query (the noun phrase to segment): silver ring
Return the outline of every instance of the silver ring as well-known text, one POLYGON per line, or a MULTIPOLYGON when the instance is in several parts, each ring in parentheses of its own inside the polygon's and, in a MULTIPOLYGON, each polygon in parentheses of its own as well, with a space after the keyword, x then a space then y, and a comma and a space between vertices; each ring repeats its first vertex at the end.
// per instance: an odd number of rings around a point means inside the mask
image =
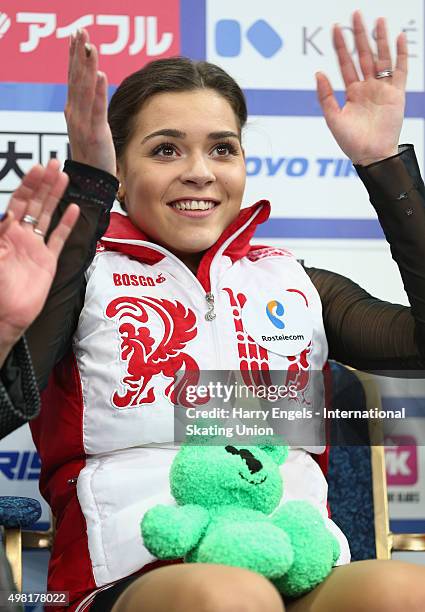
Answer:
POLYGON ((38 224, 38 219, 28 214, 27 214, 22 218, 22 222, 24 223, 28 223, 34 226, 35 228, 38 224))
POLYGON ((42 237, 43 239, 45 236, 45 234, 39 229, 35 227, 34 228, 34 233, 42 237))
POLYGON ((375 75, 377 79, 392 77, 393 73, 394 72, 390 69, 384 69, 386 70, 378 71, 375 75))

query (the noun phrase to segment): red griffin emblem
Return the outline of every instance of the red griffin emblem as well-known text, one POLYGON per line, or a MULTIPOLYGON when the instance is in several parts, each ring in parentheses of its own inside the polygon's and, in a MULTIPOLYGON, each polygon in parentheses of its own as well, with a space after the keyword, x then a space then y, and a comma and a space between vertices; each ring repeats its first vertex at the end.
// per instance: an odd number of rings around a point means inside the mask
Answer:
MULTIPOLYGON (((106 310, 107 318, 119 320, 118 330, 121 337, 121 359, 127 362, 127 374, 122 380, 125 390, 123 395, 116 389, 111 400, 117 408, 127 408, 155 402, 154 377, 160 374, 173 379, 164 392, 171 403, 187 407, 191 405, 186 399, 184 391, 188 385, 197 385, 199 378, 199 368, 194 359, 181 351, 197 334, 195 313, 180 303, 151 297, 121 297, 111 301, 106 310), (162 322, 162 337, 158 343, 149 332, 155 318, 162 322), (183 370, 183 376, 176 374, 183 370)), ((202 403, 199 397, 196 403, 202 403)))
MULTIPOLYGON (((246 385, 260 386, 273 384, 270 375, 268 350, 258 344, 244 329, 242 319, 242 310, 247 300, 246 296, 242 293, 237 293, 236 298, 231 288, 222 289, 228 294, 232 309, 237 340, 241 374, 246 385)), ((310 367, 308 356, 312 349, 311 343, 298 355, 286 357, 289 362, 285 384, 286 386, 295 385, 298 391, 296 399, 306 401, 304 394, 310 379, 310 367)), ((287 291, 300 293, 308 306, 307 297, 300 291, 293 288, 287 291)))

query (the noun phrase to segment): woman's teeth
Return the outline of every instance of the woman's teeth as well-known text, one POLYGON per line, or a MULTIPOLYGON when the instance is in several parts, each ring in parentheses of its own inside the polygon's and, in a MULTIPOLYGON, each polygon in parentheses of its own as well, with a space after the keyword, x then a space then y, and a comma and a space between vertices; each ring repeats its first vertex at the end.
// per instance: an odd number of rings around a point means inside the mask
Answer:
POLYGON ((215 205, 215 203, 211 201, 205 201, 201 200, 197 201, 193 200, 186 201, 182 201, 176 202, 171 205, 178 210, 205 210, 212 209, 215 205))

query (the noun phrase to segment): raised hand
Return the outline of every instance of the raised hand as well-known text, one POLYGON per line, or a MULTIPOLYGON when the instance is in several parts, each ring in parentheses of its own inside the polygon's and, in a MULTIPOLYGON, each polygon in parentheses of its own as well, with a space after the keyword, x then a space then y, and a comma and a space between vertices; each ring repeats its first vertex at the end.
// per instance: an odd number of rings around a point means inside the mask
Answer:
POLYGON ((67 209, 46 243, 44 237, 49 227, 52 215, 68 183, 68 176, 59 170, 59 161, 51 160, 45 169, 39 165, 33 167, 23 179, 21 184, 11 197, 5 218, 0 222, 0 366, 10 349, 40 312, 47 296, 56 271, 57 261, 65 242, 78 219, 79 207, 72 203, 67 209))
POLYGON ((68 95, 65 110, 65 115, 73 160, 99 168, 116 176, 116 161, 111 132, 107 120, 107 92, 108 88, 106 75, 98 70, 98 55, 95 46, 90 43, 88 34, 86 30, 80 30, 71 37, 69 61, 68 82, 68 95))
POLYGON ((377 55, 373 54, 360 12, 353 13, 353 27, 356 47, 363 79, 361 80, 346 45, 341 29, 338 25, 334 26, 333 36, 334 44, 341 72, 346 88, 346 103, 341 109, 328 79, 322 72, 316 75, 318 97, 328 126, 342 150, 355 164, 366 165, 384 159, 397 153, 397 147, 403 119, 405 100, 405 89, 407 74, 407 45, 405 35, 401 33, 397 39, 397 55, 395 68, 393 68, 386 29, 385 20, 381 18, 376 23, 377 55), (388 70, 392 71, 392 76, 377 78, 379 73, 388 70))

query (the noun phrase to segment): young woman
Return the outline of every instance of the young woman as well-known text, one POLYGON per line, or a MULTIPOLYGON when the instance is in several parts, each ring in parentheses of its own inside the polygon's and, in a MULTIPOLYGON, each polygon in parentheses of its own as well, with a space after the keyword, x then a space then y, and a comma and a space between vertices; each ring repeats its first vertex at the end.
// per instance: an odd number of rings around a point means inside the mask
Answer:
MULTIPOLYGON (((412 148, 396 149, 403 116, 407 56, 405 36, 398 37, 396 66, 393 70, 383 19, 377 20, 377 59, 372 54, 359 13, 355 13, 353 23, 363 80, 359 78, 338 26, 334 30, 334 42, 346 89, 347 103, 340 109, 326 76, 317 74, 318 92, 327 123, 344 152, 356 163, 398 263, 412 309, 377 301, 344 277, 316 269, 303 269, 286 250, 249 246, 256 226, 268 218, 270 208, 266 200, 240 211, 246 176, 241 134, 246 118, 246 106, 238 85, 218 67, 179 58, 154 62, 126 79, 112 97, 107 124, 106 76, 97 71, 97 53, 84 30, 72 40, 69 95, 66 111, 73 161, 65 165, 71 181, 67 196, 81 205, 79 226, 68 248, 47 307, 29 336, 41 386, 45 384, 52 365, 60 358, 45 392, 42 412, 32 431, 43 462, 41 488, 57 518, 57 533, 50 566, 49 589, 71 591, 72 610, 155 611, 215 610, 315 612, 421 610, 425 599, 424 568, 397 562, 366 561, 350 564, 345 538, 329 520, 342 545, 339 565, 320 586, 297 600, 284 602, 269 581, 249 571, 220 565, 176 564, 158 568, 139 537, 139 522, 146 510, 160 501, 169 503, 168 471, 176 450, 173 444, 171 388, 177 370, 266 368, 285 371, 294 362, 307 371, 322 370, 329 356, 361 368, 424 368, 425 360, 424 190, 412 148), (306 298, 298 303, 312 325, 312 342, 295 355, 289 349, 256 345, 243 318, 247 306, 260 307, 275 288, 284 293, 294 288, 306 298), (118 183, 118 197, 129 216, 115 214, 91 264, 96 242, 103 234, 118 183)), ((326 510, 326 482, 307 448, 292 449, 284 468, 287 496, 308 499, 326 510)))

